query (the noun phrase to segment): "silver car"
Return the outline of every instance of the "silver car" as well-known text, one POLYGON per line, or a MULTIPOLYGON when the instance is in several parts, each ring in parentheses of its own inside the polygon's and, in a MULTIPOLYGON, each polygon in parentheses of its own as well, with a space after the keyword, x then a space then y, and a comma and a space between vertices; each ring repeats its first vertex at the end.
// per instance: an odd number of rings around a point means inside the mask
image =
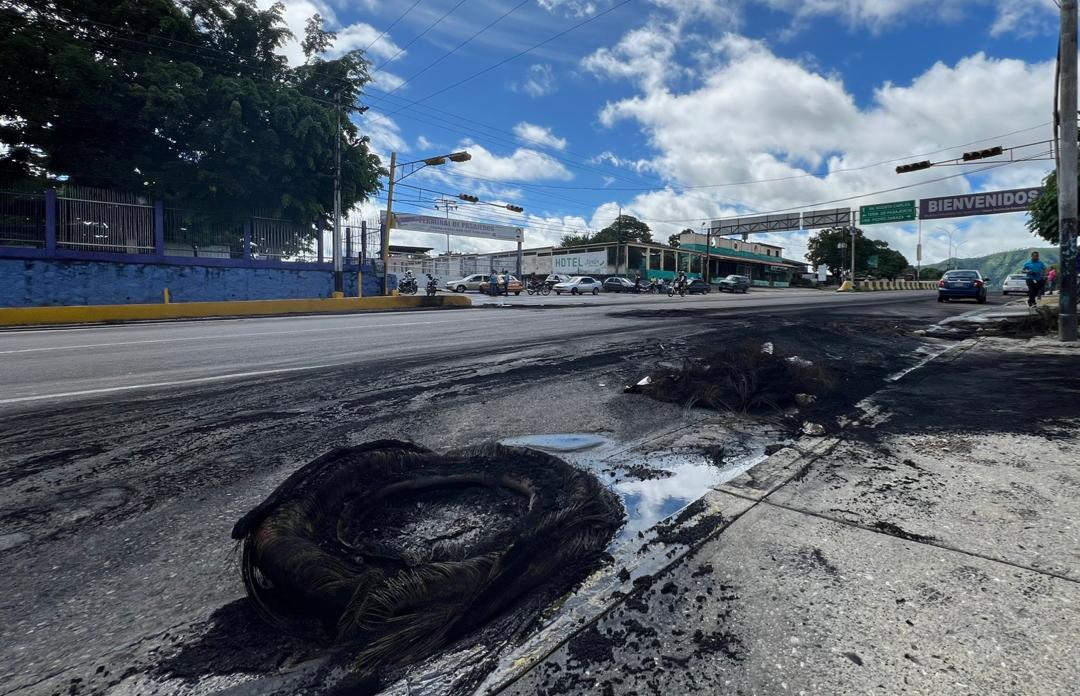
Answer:
POLYGON ((1002 291, 1003 295, 1008 295, 1012 293, 1027 294, 1026 276, 1023 274, 1009 274, 1006 278, 1002 286, 1002 291))
POLYGON ((593 278, 588 276, 575 276, 568 281, 555 284, 553 288, 557 295, 561 295, 564 291, 574 295, 589 293, 596 295, 600 293, 601 283, 593 278))
POLYGON ((449 281, 445 284, 445 288, 450 291, 462 293, 468 290, 475 291, 479 291, 481 283, 487 282, 489 274, 475 274, 456 280, 449 281))

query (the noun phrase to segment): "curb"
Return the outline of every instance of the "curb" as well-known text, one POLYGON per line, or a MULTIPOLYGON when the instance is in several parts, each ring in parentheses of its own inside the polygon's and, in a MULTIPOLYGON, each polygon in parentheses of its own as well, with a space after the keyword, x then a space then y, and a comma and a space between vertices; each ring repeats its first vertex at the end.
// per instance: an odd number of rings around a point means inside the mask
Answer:
POLYGON ((158 320, 313 314, 331 314, 467 307, 473 306, 469 298, 452 296, 381 296, 366 298, 334 298, 200 302, 179 303, 0 308, 0 327, 77 324, 158 320))

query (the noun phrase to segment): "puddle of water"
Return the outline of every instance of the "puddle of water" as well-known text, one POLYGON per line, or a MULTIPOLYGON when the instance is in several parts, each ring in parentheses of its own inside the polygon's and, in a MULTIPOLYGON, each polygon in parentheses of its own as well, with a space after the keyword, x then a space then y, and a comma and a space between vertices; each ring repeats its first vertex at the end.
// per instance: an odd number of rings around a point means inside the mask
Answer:
POLYGON ((525 436, 505 439, 500 441, 502 445, 527 447, 544 451, 561 453, 574 452, 590 449, 606 444, 610 444, 610 440, 601 436, 589 434, 547 434, 543 435, 525 436))
POLYGON ((558 454, 564 459, 594 474, 621 498, 627 517, 625 523, 608 550, 615 555, 624 555, 615 551, 624 541, 653 526, 699 499, 711 489, 737 477, 764 459, 764 448, 769 438, 745 440, 745 434, 732 433, 732 438, 743 440, 735 444, 729 444, 725 459, 718 464, 703 452, 662 452, 644 453, 625 449, 625 445, 600 435, 580 433, 564 433, 517 437, 501 440, 500 444, 529 447, 558 454))

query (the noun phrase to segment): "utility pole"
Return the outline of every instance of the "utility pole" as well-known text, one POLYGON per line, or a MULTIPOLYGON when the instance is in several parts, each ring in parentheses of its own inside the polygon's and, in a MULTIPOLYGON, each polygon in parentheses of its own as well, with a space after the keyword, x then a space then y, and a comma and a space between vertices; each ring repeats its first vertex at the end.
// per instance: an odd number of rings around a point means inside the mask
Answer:
MULTIPOLYGON (((444 210, 445 214, 445 219, 449 221, 449 212, 458 208, 457 203, 448 198, 442 197, 435 202, 435 208, 444 210)), ((446 277, 452 278, 450 272, 451 256, 451 236, 448 229, 446 236, 446 277)))
POLYGON ((343 275, 341 221, 341 142, 342 138, 341 123, 340 90, 336 95, 337 116, 335 158, 334 201, 333 252, 334 286, 335 297, 343 297, 343 275))
POLYGON ((922 248, 922 221, 920 217, 918 221, 918 238, 916 254, 917 258, 917 268, 916 281, 921 280, 921 270, 922 248))
POLYGON ((855 216, 854 212, 852 212, 851 217, 851 266, 850 277, 853 291, 855 288, 855 241, 856 237, 855 216))
POLYGON ((620 205, 618 217, 616 221, 616 238, 617 242, 616 247, 616 254, 615 275, 619 275, 620 263, 619 255, 621 250, 622 238, 622 208, 620 205))
POLYGON ((382 285, 382 295, 389 295, 389 243, 390 231, 393 221, 393 197, 396 167, 396 152, 392 152, 391 157, 389 171, 389 180, 387 190, 387 200, 386 217, 382 232, 381 247, 384 269, 382 285))
POLYGON ((1077 233, 1078 201, 1077 82, 1078 78, 1077 61, 1077 0, 1060 0, 1060 35, 1060 102, 1057 106, 1061 124, 1059 132, 1059 158, 1057 172, 1059 199, 1059 236, 1060 248, 1059 339, 1064 342, 1077 342, 1077 233))

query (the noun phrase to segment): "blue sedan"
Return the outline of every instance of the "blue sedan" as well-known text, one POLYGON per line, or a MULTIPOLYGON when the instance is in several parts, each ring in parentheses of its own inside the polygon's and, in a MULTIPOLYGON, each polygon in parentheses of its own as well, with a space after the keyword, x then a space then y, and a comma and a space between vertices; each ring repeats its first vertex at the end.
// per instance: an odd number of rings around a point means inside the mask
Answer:
POLYGON ((973 299, 980 303, 985 303, 987 298, 987 288, 988 278, 983 278, 980 272, 976 270, 953 270, 945 273, 938 284, 938 302, 945 302, 954 299, 973 299))

